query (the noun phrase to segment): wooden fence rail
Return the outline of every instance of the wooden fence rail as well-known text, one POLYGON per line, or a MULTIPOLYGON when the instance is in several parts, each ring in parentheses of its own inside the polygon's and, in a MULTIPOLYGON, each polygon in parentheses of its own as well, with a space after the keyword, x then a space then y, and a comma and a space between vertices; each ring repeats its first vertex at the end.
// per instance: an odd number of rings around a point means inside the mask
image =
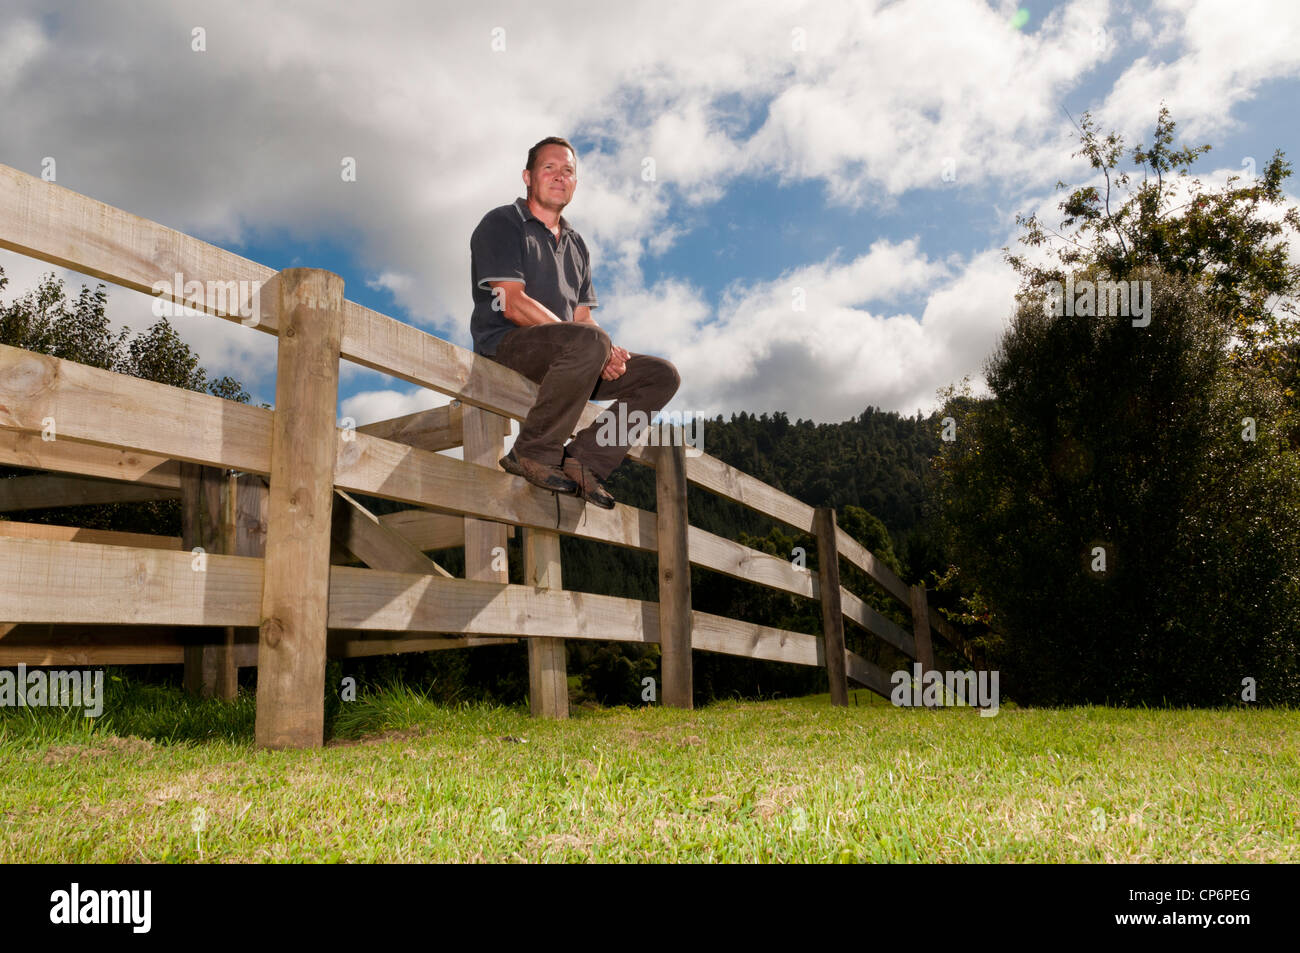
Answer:
MULTIPOLYGON (((257 742, 268 747, 309 747, 322 743, 325 659, 528 641, 532 710, 541 717, 568 715, 565 639, 595 639, 660 645, 663 703, 689 709, 693 696, 691 652, 701 650, 825 668, 833 704, 846 705, 849 679, 887 696, 890 676, 843 645, 846 617, 908 659, 933 667, 932 630, 973 660, 962 635, 930 609, 924 586, 909 586, 836 524, 834 511, 814 508, 717 459, 685 448, 679 431, 660 446, 635 445, 628 457, 656 470, 656 512, 619 504, 607 511, 546 493, 496 468, 510 419, 523 419, 536 397, 535 384, 500 365, 346 299, 340 278, 312 268, 277 272, 188 236, 0 165, 0 246, 147 294, 167 280, 174 301, 278 336, 276 409, 270 411, 0 345, 0 464, 46 472, 0 481, 0 512, 126 500, 181 498, 185 520, 181 539, 0 522, 0 664, 185 663, 187 684, 195 693, 233 697, 237 667, 257 665, 257 742), (823 635, 798 633, 702 613, 691 608, 691 566, 821 602, 823 635), (563 590, 558 539, 565 534, 657 554, 660 599, 651 602, 563 590), (686 499, 692 484, 816 538, 820 568, 815 572, 688 524, 686 499), (455 398, 451 405, 353 428, 336 421, 339 362, 343 358, 455 398), (860 570, 913 620, 910 632, 840 583, 839 559, 860 570), (503 560, 514 528, 523 529, 524 585, 510 585, 503 560), (452 578, 426 552, 464 546, 466 579, 452 578), (403 502, 414 509, 376 516, 354 494, 403 502), (462 446, 462 461, 438 452, 462 446)), ((578 428, 602 411, 589 404, 578 428)))

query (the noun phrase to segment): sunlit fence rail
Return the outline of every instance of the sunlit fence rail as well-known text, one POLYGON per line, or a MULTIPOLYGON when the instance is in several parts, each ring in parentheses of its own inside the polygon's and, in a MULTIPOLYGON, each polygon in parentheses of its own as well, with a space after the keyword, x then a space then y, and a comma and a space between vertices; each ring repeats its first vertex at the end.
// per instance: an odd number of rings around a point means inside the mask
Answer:
MULTIPOLYGON (((42 472, 0 481, 0 513, 86 504, 180 498, 183 535, 169 537, 0 521, 0 665, 184 664, 186 684, 197 693, 233 698, 239 666, 258 666, 256 740, 271 747, 321 744, 326 659, 528 641, 531 709, 539 716, 564 717, 568 709, 565 638, 659 644, 663 703, 691 707, 693 649, 826 668, 833 703, 846 704, 849 680, 888 696, 889 674, 844 646, 846 617, 928 669, 933 667, 932 631, 964 650, 963 638, 930 608, 923 586, 910 586, 836 525, 834 511, 804 503, 709 455, 688 450, 678 433, 632 448, 630 459, 655 469, 656 511, 619 504, 607 511, 540 490, 497 468, 511 419, 523 419, 536 396, 535 384, 499 364, 344 298, 341 278, 313 268, 278 271, 7 167, 0 166, 0 247, 152 295, 164 281, 174 302, 278 337, 275 410, 260 408, 0 345, 0 464, 42 472), (822 603, 823 634, 793 632, 692 610, 690 586, 692 565, 822 603), (660 598, 655 602, 565 590, 562 583, 559 538, 564 534, 657 554, 660 598), (818 539, 817 572, 690 525, 686 504, 688 485, 710 491, 818 539), (449 406, 358 427, 340 427, 336 414, 340 358, 454 397, 449 406), (911 630, 893 622, 839 582, 842 559, 910 613, 911 630), (503 561, 508 533, 521 528, 525 585, 510 585, 503 561), (466 578, 453 578, 425 553, 463 545, 466 578), (398 501, 411 508, 382 515, 370 512, 355 495, 398 501), (438 452, 463 447, 463 460, 438 452)), ((602 409, 590 404, 579 428, 602 409)))

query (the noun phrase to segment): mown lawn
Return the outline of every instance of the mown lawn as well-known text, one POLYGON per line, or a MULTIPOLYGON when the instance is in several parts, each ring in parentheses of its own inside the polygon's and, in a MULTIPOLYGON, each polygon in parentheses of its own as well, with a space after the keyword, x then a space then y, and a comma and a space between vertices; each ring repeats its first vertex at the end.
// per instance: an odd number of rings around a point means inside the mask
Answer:
POLYGON ((825 696, 767 703, 718 703, 690 713, 660 709, 579 710, 565 723, 535 721, 519 708, 440 707, 406 691, 388 690, 346 705, 332 723, 334 737, 322 751, 268 752, 252 746, 253 702, 192 704, 170 691, 136 686, 89 728, 79 712, 8 710, 0 714, 0 862, 531 861, 1295 862, 1300 859, 1300 712, 1280 710, 1015 710, 984 718, 971 709, 900 710, 859 691, 857 706, 834 711, 825 696))

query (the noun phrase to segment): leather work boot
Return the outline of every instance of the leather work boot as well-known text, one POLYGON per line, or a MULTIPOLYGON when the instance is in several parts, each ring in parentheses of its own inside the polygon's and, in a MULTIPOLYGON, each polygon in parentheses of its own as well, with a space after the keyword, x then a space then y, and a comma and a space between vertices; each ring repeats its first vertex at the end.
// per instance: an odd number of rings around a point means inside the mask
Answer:
POLYGON ((565 455, 562 466, 563 474, 575 483, 577 489, 576 494, 584 500, 606 509, 613 509, 616 500, 606 489, 594 473, 577 458, 565 455))
POLYGON ((578 484, 567 477, 557 467, 549 466, 530 458, 517 456, 513 448, 508 454, 499 460, 499 464, 506 472, 522 477, 530 483, 548 491, 566 494, 575 494, 578 490, 578 484))

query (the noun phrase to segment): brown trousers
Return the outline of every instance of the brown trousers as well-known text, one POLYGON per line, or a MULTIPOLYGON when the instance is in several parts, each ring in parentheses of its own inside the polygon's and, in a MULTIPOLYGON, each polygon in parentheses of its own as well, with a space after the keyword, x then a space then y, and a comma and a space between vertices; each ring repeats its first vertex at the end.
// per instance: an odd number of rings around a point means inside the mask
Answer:
POLYGON ((502 339, 493 359, 539 384, 538 398, 522 425, 514 446, 517 455, 560 467, 565 453, 577 458, 600 479, 606 479, 625 457, 630 444, 638 438, 639 428, 628 427, 626 435, 617 432, 621 404, 626 406, 622 419, 628 419, 634 411, 644 412, 646 420, 667 404, 680 385, 680 376, 672 363, 650 355, 631 354, 624 375, 610 382, 600 378, 611 351, 611 340, 603 328, 583 323, 562 322, 511 329, 502 339), (615 402, 565 446, 588 400, 611 400, 615 402), (597 436, 607 416, 613 414, 614 426, 610 429, 621 439, 603 446, 597 436))

